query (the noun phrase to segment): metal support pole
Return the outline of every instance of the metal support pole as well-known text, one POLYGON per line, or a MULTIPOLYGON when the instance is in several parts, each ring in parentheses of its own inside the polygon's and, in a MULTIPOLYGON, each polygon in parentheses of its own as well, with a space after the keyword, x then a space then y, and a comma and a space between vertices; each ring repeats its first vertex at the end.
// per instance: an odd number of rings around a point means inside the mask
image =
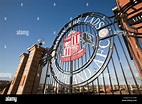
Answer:
POLYGON ((47 93, 46 92, 46 82, 48 78, 46 77, 49 77, 48 71, 49 71, 50 68, 51 70, 51 63, 52 55, 51 55, 53 50, 52 49, 51 47, 50 49, 48 48, 46 52, 47 54, 46 58, 47 60, 46 59, 47 63, 47 67, 45 79, 43 89, 43 94, 47 93))
MULTIPOLYGON (((70 82, 69 89, 69 93, 72 94, 72 87, 73 75, 73 61, 71 59, 70 64, 70 82)), ((73 31, 73 20, 71 24, 71 28, 73 31)), ((71 50, 71 55, 72 53, 72 49, 71 50)), ((72 46, 70 47, 72 48, 72 46)))
POLYGON ((73 62, 71 60, 70 63, 70 82, 69 91, 71 95, 72 93, 72 83, 73 77, 73 73, 72 70, 73 72, 73 68, 72 65, 73 67, 73 62))
POLYGON ((48 75, 48 71, 50 67, 50 62, 48 60, 47 65, 46 75, 43 88, 43 94, 47 93, 46 92, 46 83, 48 75))

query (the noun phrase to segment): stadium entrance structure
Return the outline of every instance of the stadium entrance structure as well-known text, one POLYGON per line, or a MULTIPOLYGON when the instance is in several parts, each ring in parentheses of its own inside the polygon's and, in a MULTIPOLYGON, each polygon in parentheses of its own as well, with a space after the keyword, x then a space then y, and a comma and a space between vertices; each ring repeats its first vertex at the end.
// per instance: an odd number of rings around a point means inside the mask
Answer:
POLYGON ((132 0, 117 0, 117 7, 112 10, 116 15, 109 17, 103 14, 95 12, 90 12, 81 14, 63 26, 63 27, 56 38, 52 46, 49 50, 45 55, 47 60, 47 65, 43 67, 47 68, 47 72, 45 76, 45 81, 43 87, 43 94, 50 93, 78 93, 101 94, 141 94, 141 82, 142 68, 140 64, 142 61, 141 47, 142 41, 141 42, 142 34, 142 30, 141 26, 142 22, 141 15, 141 11, 142 11, 140 6, 142 1, 132 0), (137 47, 137 53, 134 47, 137 47), (133 7, 136 10, 132 10, 133 7))
POLYGON ((30 54, 21 54, 21 61, 18 70, 11 84, 9 89, 8 94, 56 94, 94 94, 98 95, 105 94, 142 94, 142 84, 142 45, 142 19, 141 17, 142 9, 140 5, 142 5, 142 0, 116 0, 117 6, 113 10, 115 15, 110 17, 100 13, 96 12, 89 12, 81 14, 66 24, 62 28, 55 39, 52 46, 49 48, 45 48, 41 47, 41 41, 38 47, 36 44, 29 49, 30 54), (45 80, 41 86, 39 84, 41 77, 45 80))

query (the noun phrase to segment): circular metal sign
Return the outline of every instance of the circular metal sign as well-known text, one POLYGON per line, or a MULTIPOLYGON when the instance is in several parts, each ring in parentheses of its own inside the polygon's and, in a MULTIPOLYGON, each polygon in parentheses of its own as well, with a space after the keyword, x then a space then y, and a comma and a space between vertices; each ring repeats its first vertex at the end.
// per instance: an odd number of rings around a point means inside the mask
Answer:
POLYGON ((51 70, 53 76, 58 83, 63 85, 67 87, 71 85, 71 86, 75 86, 79 85, 81 86, 91 82, 92 81, 98 76, 99 76, 101 72, 105 69, 112 55, 113 37, 105 39, 107 38, 105 37, 112 35, 114 30, 114 26, 108 24, 111 24, 111 20, 109 18, 102 14, 94 12, 90 12, 88 13, 84 13, 75 18, 64 26, 59 33, 54 42, 52 47, 55 51, 52 59, 51 70))

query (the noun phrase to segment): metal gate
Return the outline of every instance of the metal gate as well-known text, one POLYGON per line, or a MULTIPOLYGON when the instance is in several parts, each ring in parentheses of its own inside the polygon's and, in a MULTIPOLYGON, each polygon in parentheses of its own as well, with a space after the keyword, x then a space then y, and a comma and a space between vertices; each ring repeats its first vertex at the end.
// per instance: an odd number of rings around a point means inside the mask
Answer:
MULTIPOLYGON (((92 94, 96 95, 117 94, 141 94, 142 86, 142 82, 133 61, 130 56, 129 49, 128 51, 127 45, 131 43, 125 40, 130 36, 128 31, 124 29, 120 31, 119 25, 120 19, 116 18, 121 15, 119 13, 113 16, 109 17, 103 14, 95 12, 89 12, 81 14, 72 20, 68 23, 64 25, 60 32, 58 34, 51 48, 47 48, 41 59, 42 64, 38 64, 43 66, 42 77, 44 80, 43 84, 40 85, 38 93, 45 94, 92 94)), ((124 7, 121 12, 121 13, 125 12, 126 8, 130 8, 135 5, 136 5, 142 1, 135 3, 132 2, 124 7)))

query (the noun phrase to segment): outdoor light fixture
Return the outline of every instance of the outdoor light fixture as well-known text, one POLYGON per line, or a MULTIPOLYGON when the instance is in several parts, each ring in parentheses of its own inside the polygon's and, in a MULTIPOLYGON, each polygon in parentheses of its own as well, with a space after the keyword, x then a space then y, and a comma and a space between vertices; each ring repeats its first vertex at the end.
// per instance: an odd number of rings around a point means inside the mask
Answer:
POLYGON ((42 39, 38 39, 38 42, 39 46, 43 45, 45 43, 42 39))

